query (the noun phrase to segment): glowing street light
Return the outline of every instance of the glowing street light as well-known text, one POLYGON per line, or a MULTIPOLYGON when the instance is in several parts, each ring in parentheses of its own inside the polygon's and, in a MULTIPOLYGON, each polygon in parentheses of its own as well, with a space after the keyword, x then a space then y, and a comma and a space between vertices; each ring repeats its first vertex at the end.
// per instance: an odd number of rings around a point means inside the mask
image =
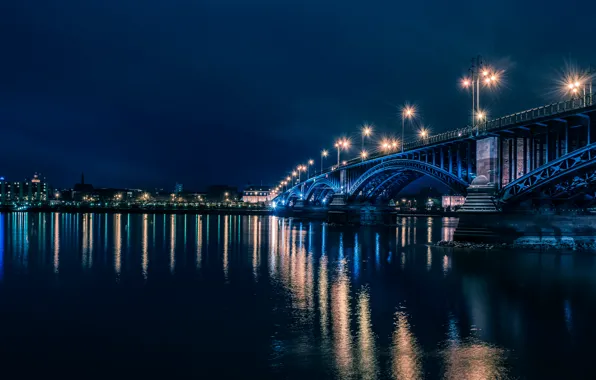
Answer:
POLYGON ((482 120, 477 115, 480 111, 480 107, 479 103, 481 79, 483 84, 487 87, 494 87, 498 85, 501 79, 500 76, 503 71, 498 71, 484 65, 482 61, 482 57, 478 56, 473 61, 472 65, 469 70, 472 75, 468 78, 464 78, 461 83, 464 88, 468 88, 471 87, 472 91, 472 127, 476 124, 477 120, 482 120))
POLYGON ((365 137, 370 137, 372 134, 372 126, 365 124, 362 128, 361 132, 362 138, 362 144, 361 148, 363 152, 364 150, 364 141, 365 137))
MULTIPOLYGON (((566 86, 568 91, 572 96, 572 97, 578 94, 582 85, 582 81, 578 78, 571 78, 567 80, 567 86, 566 86)), ((585 86, 583 86, 584 88, 584 96, 585 94, 585 86)))
POLYGON ((301 172, 305 172, 307 169, 308 168, 304 165, 298 165, 297 169, 298 173, 298 182, 301 182, 301 172))
MULTIPOLYGON (((311 178, 310 177, 310 166, 311 166, 314 164, 314 160, 310 159, 309 159, 307 163, 308 164, 307 167, 307 179, 311 178)), ((316 173, 316 168, 315 171, 316 173)))
POLYGON ((398 141, 385 138, 381 141, 381 142, 379 146, 382 151, 386 153, 390 152, 393 148, 393 150, 397 148, 397 142, 398 141))
POLYGON ((428 137, 429 133, 428 129, 422 128, 419 130, 419 134, 422 139, 423 139, 427 137, 428 137))
POLYGON ((329 154, 327 150, 322 150, 321 153, 321 173, 323 173, 323 165, 324 157, 325 159, 328 155, 329 154))
POLYGON ((368 155, 367 151, 363 150, 362 150, 360 154, 362 161, 364 161, 368 156, 368 155))
MULTIPOLYGON (((405 120, 406 118, 410 120, 411 119, 416 116, 416 111, 415 107, 406 105, 402 109, 402 135, 401 142, 405 141, 405 135, 404 137, 405 131, 405 120)), ((402 154, 404 150, 404 144, 402 144, 402 154)))
POLYGON ((335 145, 335 148, 336 146, 338 152, 337 159, 337 166, 339 169, 340 163, 340 150, 342 149, 346 150, 348 149, 350 145, 350 141, 349 140, 344 138, 345 139, 338 140, 335 145))

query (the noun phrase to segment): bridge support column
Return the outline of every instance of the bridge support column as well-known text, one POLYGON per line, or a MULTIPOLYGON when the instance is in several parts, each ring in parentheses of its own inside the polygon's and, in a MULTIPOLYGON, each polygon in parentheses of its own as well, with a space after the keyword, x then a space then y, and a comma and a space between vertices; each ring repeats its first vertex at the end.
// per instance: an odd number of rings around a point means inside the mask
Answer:
POLYGON ((467 181, 469 184, 472 180, 472 161, 471 155, 472 145, 470 141, 468 141, 467 144, 466 158, 467 168, 467 181))
POLYGON ((525 137, 523 137, 523 144, 522 155, 523 159, 522 161, 523 171, 523 175, 527 174, 528 172, 528 168, 527 151, 528 139, 525 137))
POLYGON ((519 172, 518 163, 518 148, 519 150, 518 138, 513 138, 513 179, 517 179, 518 177, 519 172))
POLYGON ((568 123, 565 123, 565 143, 564 147, 565 147, 564 151, 564 155, 568 154, 570 149, 569 129, 569 127, 568 123))
POLYGON ((503 187, 503 177, 504 157, 504 153, 503 144, 504 142, 502 137, 497 137, 498 147, 498 187, 499 189, 503 187))
POLYGON ((449 169, 448 171, 451 175, 453 172, 453 157, 451 145, 448 148, 448 159, 449 169))
POLYGON ((513 181, 514 179, 514 173, 513 152, 513 140, 508 138, 507 142, 508 152, 507 150, 508 158, 508 183, 513 181))
POLYGON ((441 169, 444 169, 444 150, 442 146, 440 148, 439 146, 440 154, 440 165, 441 169))
POLYGON ((476 142, 476 170, 477 178, 481 176, 485 176, 490 184, 497 184, 497 169, 498 151, 497 147, 498 137, 487 137, 476 142))
POLYGON ((550 160, 550 132, 547 126, 546 136, 545 137, 546 142, 545 147, 546 151, 545 152, 545 163, 548 163, 550 160))
POLYGON ((461 144, 458 144, 456 148, 456 152, 457 170, 457 174, 458 178, 461 178, 462 176, 462 162, 461 151, 462 147, 461 144))

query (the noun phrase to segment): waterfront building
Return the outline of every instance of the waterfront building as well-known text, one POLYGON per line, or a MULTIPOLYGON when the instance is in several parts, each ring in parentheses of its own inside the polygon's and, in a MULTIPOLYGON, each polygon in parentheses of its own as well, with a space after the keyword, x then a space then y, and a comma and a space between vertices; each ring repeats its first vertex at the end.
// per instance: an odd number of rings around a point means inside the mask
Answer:
POLYGON ((273 199, 274 195, 273 195, 271 186, 249 186, 244 189, 242 197, 242 201, 246 203, 269 203, 273 199))
POLYGON ((465 202, 465 197, 460 195, 445 195, 443 196, 442 197, 442 208, 446 211, 453 211, 462 206, 465 202))

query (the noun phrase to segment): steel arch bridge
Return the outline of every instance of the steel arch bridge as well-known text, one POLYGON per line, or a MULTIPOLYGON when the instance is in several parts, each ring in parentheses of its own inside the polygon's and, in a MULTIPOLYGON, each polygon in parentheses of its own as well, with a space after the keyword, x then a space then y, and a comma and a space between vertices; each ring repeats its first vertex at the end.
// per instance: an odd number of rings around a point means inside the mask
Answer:
POLYGON ((276 201, 286 204, 294 204, 299 200, 307 204, 326 203, 339 195, 350 204, 369 203, 383 203, 396 196, 406 186, 422 176, 431 177, 449 188, 452 193, 466 195, 466 189, 477 176, 484 175, 495 187, 494 200, 503 207, 514 207, 522 202, 533 199, 559 201, 572 201, 576 203, 587 204, 596 202, 596 140, 592 131, 596 114, 596 97, 588 94, 584 97, 540 107, 499 118, 474 127, 469 127, 405 143, 403 152, 375 156, 365 160, 355 159, 334 167, 294 185, 278 195, 276 201))

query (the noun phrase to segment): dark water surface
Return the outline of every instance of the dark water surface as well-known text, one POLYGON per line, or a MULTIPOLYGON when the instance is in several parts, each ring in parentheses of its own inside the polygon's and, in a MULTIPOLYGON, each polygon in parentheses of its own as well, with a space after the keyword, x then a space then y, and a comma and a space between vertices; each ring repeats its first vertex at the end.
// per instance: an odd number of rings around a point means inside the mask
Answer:
POLYGON ((595 378, 596 267, 593 255, 522 252, 466 252, 430 247, 427 243, 452 238, 456 220, 445 218, 403 218, 403 226, 349 228, 270 217, 236 216, 69 214, 36 214, 14 213, 0 215, 0 357, 3 373, 58 378, 62 375, 116 378, 264 378, 441 379, 595 378))

